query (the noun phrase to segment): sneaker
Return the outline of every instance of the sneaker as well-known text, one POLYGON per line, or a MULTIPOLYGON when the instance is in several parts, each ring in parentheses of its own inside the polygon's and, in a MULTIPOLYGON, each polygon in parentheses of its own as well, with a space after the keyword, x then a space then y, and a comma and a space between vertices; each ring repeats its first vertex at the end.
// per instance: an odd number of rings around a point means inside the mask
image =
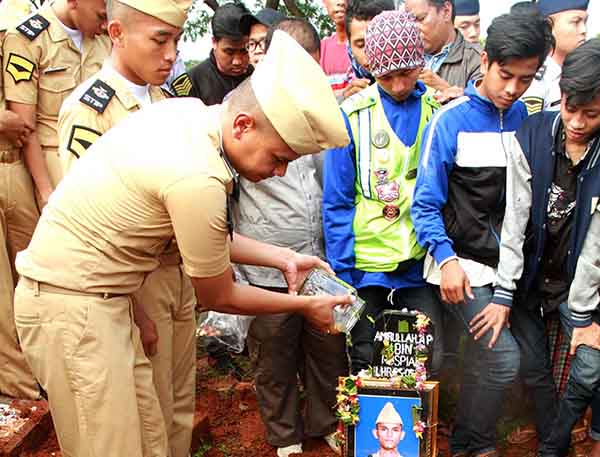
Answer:
POLYGON ((285 447, 281 447, 277 448, 277 456, 280 457, 288 457, 292 454, 299 454, 303 452, 301 443, 296 443, 298 444, 293 444, 285 447))
POLYGON ((323 438, 328 445, 336 454, 341 455, 341 448, 337 439, 336 438, 336 432, 334 432, 323 437, 323 438))

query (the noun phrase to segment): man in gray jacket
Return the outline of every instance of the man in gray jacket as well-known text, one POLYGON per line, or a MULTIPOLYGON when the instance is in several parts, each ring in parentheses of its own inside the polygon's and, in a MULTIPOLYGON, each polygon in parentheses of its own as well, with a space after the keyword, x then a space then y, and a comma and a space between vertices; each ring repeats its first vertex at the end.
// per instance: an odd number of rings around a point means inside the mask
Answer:
MULTIPOLYGON (((260 413, 267 431, 267 441, 277 448, 277 457, 283 457, 302 452, 303 437, 324 437, 330 447, 339 450, 333 436, 337 423, 333 410, 336 400, 337 378, 348 373, 344 336, 340 335, 325 335, 310 325, 300 314, 287 314, 260 315, 254 320, 249 332, 248 344, 255 367, 255 381, 260 413), (300 375, 306 393, 306 414, 303 421, 300 412, 300 391, 297 384, 300 375)), ((285 176, 257 183, 241 178, 239 203, 234 212, 238 233, 304 253, 324 257, 321 205, 322 195, 321 179, 322 159, 316 154, 290 163, 285 176)), ((285 31, 294 38, 319 62, 320 40, 314 27, 304 19, 288 18, 279 22, 274 28, 285 31)), ((287 292, 288 287, 284 278, 277 270, 239 265, 238 270, 243 278, 253 285, 277 292, 287 292)), ((273 31, 266 36, 267 48, 273 31)))
POLYGON ((439 92, 443 92, 451 87, 464 89, 469 81, 481 78, 480 69, 481 62, 480 55, 482 51, 481 47, 477 44, 467 42, 459 31, 454 27, 455 9, 453 0, 406 0, 405 5, 407 10, 415 15, 420 28, 425 46, 426 67, 421 74, 420 78, 426 85, 439 92))

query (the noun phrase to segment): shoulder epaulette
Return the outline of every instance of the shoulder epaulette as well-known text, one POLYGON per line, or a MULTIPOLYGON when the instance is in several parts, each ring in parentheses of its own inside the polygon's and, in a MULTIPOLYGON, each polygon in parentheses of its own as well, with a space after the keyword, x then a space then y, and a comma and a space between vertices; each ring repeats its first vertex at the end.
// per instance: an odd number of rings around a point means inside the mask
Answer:
POLYGON ((31 42, 36 38, 45 30, 51 25, 48 20, 39 14, 35 14, 26 20, 18 26, 17 25, 17 30, 27 37, 31 42))
POLYGON ((115 94, 115 90, 113 89, 107 84, 99 79, 97 79, 83 95, 80 99, 82 103, 90 107, 99 113, 102 114, 115 94))
POLYGON ((342 108, 347 115, 349 115, 353 113, 369 107, 375 104, 376 102, 375 98, 361 91, 353 95, 345 100, 341 105, 342 108))
POLYGON ((187 73, 184 73, 179 76, 171 83, 171 87, 174 94, 178 97, 184 97, 189 96, 192 89, 192 83, 187 73))
POLYGON ((539 81, 541 81, 544 77, 545 73, 547 69, 547 65, 545 64, 543 65, 542 65, 536 73, 535 77, 534 78, 539 81))

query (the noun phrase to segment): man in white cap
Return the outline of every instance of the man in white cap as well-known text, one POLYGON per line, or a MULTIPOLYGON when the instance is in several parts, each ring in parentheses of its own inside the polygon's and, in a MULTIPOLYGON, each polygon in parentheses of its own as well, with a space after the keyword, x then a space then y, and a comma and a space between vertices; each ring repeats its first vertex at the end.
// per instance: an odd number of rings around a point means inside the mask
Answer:
POLYGON ((569 53, 585 42, 587 34, 588 6, 590 0, 540 0, 537 4, 540 12, 551 24, 556 44, 553 50, 546 59, 527 92, 523 95, 522 99, 526 103, 529 114, 533 114, 543 110, 556 111, 560 110, 561 93, 559 85, 564 60, 569 53))
POLYGON ((285 174, 289 162, 301 156, 349 142, 337 104, 319 65, 291 38, 280 31, 253 77, 238 87, 226 104, 208 108, 195 98, 174 99, 152 104, 130 115, 96 141, 59 185, 45 209, 28 248, 17 256, 17 269, 21 277, 15 296, 15 321, 24 352, 35 376, 46 391, 63 455, 158 456, 169 455, 164 421, 152 425, 152 436, 146 436, 147 423, 142 427, 139 411, 159 407, 152 381, 152 369, 136 347, 141 344, 128 295, 139 289, 147 273, 159 267, 159 257, 175 236, 187 272, 203 307, 223 312, 255 314, 278 312, 297 312, 306 316, 315 327, 324 332, 333 331, 332 307, 351 302, 351 297, 301 297, 271 292, 234 283, 229 261, 276 267, 284 274, 292 293, 313 267, 329 268, 322 260, 255 241, 233 233, 229 207, 234 199, 238 173, 254 181, 285 174))
POLYGON ((401 457, 402 455, 397 449, 399 444, 405 437, 404 425, 401 417, 391 402, 387 402, 382 409, 377 418, 373 431, 373 435, 379 443, 380 447, 378 451, 368 456, 370 457, 401 457))
MULTIPOLYGON (((111 56, 104 64, 102 70, 76 88, 63 104, 59 117, 59 151, 64 173, 68 172, 98 138, 129 115, 147 105, 167 98, 160 87, 170 73, 177 56, 177 45, 192 0, 157 0, 150 2, 143 0, 109 0, 107 4, 108 22, 107 30, 113 44, 111 56)), ((183 457, 188 456, 192 437, 195 397, 195 294, 188 276, 183 272, 181 259, 175 243, 160 257, 160 266, 146 277, 141 288, 132 295, 135 321, 140 330, 144 350, 152 365, 154 382, 167 432, 171 457, 183 457)))

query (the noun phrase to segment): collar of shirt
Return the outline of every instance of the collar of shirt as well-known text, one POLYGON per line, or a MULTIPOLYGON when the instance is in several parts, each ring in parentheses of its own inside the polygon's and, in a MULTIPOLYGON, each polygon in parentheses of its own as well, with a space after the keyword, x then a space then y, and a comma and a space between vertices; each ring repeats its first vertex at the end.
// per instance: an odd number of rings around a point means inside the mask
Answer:
POLYGON ((421 98, 426 92, 426 86, 420 81, 418 81, 413 91, 405 100, 399 101, 396 100, 388 94, 378 85, 378 89, 382 103, 384 112, 392 129, 405 146, 410 147, 415 143, 421 116, 421 98))
MULTIPOLYGON (((557 154, 561 154, 568 159, 571 160, 571 158, 566 148, 566 135, 562 121, 561 121, 558 127, 558 131, 556 137, 556 148, 557 154)), ((588 143, 585 152, 577 162, 578 163, 572 163, 573 168, 577 168, 583 165, 588 157, 590 150, 593 148, 597 141, 600 141, 600 134, 596 134, 588 143)))
POLYGON ((440 52, 434 55, 428 54, 424 54, 425 60, 425 68, 437 73, 442 65, 449 54, 452 47, 453 43, 448 43, 450 44, 445 45, 440 52))

